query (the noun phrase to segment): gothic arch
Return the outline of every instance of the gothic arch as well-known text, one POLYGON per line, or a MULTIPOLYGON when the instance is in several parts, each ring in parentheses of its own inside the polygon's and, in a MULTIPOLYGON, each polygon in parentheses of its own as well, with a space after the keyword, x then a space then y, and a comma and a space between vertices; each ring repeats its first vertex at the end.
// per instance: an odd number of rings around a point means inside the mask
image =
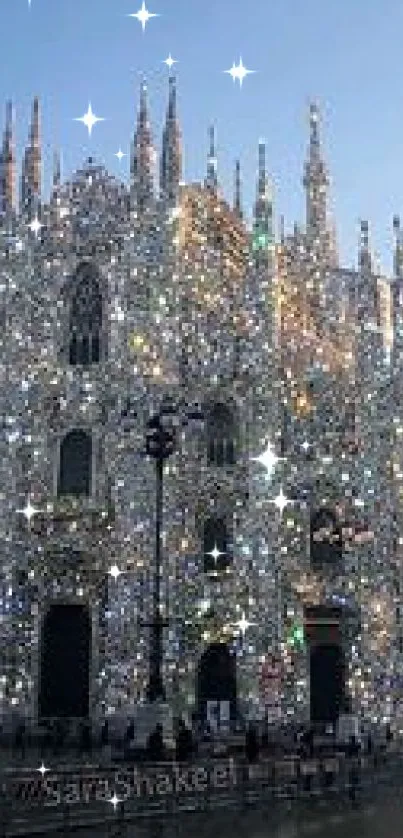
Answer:
POLYGON ((204 721, 207 717, 209 701, 217 704, 222 701, 228 702, 231 722, 235 720, 237 711, 237 692, 236 659, 226 644, 213 643, 205 649, 199 661, 196 678, 196 696, 199 718, 204 721))
POLYGON ((78 266, 72 279, 67 288, 68 310, 68 325, 66 355, 70 365, 90 366, 101 361, 106 357, 105 318, 104 311, 105 303, 100 276, 94 264, 88 261, 83 261, 78 266))
POLYGON ((88 496, 91 494, 92 482, 92 438, 90 434, 82 429, 72 429, 63 439, 60 446, 60 451, 58 475, 58 483, 57 490, 58 496, 68 495, 77 496, 88 496))
POLYGON ((87 718, 90 712, 90 691, 92 648, 92 624, 89 604, 85 602, 55 600, 48 605, 41 621, 38 690, 38 718, 52 717, 87 718))
POLYGON ((236 464, 237 450, 237 426, 236 409, 235 405, 231 403, 227 404, 222 401, 217 400, 209 405, 207 409, 207 459, 208 465, 213 465, 218 467, 232 465, 236 464))

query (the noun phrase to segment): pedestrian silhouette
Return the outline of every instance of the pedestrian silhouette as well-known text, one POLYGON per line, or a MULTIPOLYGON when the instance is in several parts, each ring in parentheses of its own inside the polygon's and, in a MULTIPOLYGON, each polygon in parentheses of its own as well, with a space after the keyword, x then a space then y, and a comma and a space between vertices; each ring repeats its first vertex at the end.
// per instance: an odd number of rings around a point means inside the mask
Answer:
POLYGON ((44 741, 44 752, 45 756, 49 755, 52 749, 53 737, 53 733, 52 726, 50 722, 46 722, 45 726, 44 741))
POLYGON ((26 744, 25 737, 26 732, 25 729, 25 722, 20 722, 17 726, 15 736, 15 750, 17 755, 23 760, 25 757, 25 748, 26 744))
POLYGON ((53 748, 55 757, 61 754, 65 740, 65 729, 64 725, 63 720, 59 718, 56 720, 54 728, 54 746, 53 748))
POLYGON ((180 762, 188 760, 191 756, 193 748, 193 743, 191 730, 186 725, 182 719, 179 719, 178 728, 176 738, 176 760, 180 762))
POLYGON ((124 739, 125 741, 125 745, 130 745, 130 743, 134 740, 135 734, 135 728, 134 721, 130 720, 126 730, 124 739))
POLYGON ((150 760, 155 762, 162 761, 164 754, 163 728, 160 723, 156 725, 154 730, 150 733, 147 744, 147 748, 148 756, 150 760))
POLYGON ((83 720, 81 727, 80 742, 80 749, 82 757, 86 756, 89 757, 91 753, 91 729, 90 724, 88 720, 83 720))
POLYGON ((109 741, 109 726, 108 721, 109 720, 105 719, 101 729, 101 748, 103 748, 107 746, 109 741))
POLYGON ((250 724, 246 732, 245 741, 245 754, 247 759, 249 763, 255 762, 257 760, 259 753, 259 744, 257 734, 255 728, 250 724))
POLYGON ((359 770, 358 759, 360 752, 360 745, 354 734, 350 738, 347 750, 347 754, 350 761, 350 787, 349 789, 351 802, 355 802, 356 798, 359 780, 359 770))

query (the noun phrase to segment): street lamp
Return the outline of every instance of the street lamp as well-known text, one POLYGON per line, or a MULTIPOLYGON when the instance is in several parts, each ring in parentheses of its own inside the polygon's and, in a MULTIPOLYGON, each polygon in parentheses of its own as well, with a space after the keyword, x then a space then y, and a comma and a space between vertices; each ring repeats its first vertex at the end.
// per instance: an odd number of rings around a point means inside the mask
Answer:
MULTIPOLYGON (((184 410, 181 421, 177 422, 177 415, 182 405, 174 405, 171 399, 165 398, 158 413, 152 416, 147 423, 145 454, 155 459, 156 469, 156 502, 155 535, 154 572, 152 605, 152 619, 148 622, 141 622, 141 626, 150 627, 149 664, 149 676, 146 694, 149 703, 164 701, 166 697, 162 674, 163 646, 163 628, 168 624, 164 620, 161 613, 161 578, 162 560, 161 537, 163 513, 163 473, 164 463, 174 451, 176 437, 175 426, 179 424, 183 426, 190 425, 196 427, 203 422, 203 414, 199 405, 195 403, 190 409, 184 410)), ((120 415, 125 423, 125 430, 130 431, 133 419, 137 417, 137 412, 129 397, 126 406, 120 415)))
POLYGON ((146 454, 154 459, 156 464, 156 508, 155 531, 155 555, 154 574, 152 619, 149 624, 151 631, 149 651, 149 678, 147 690, 147 698, 150 703, 165 699, 165 692, 162 675, 163 641, 163 629, 166 624, 161 614, 161 571, 162 561, 161 538, 163 507, 163 473, 164 463, 173 452, 175 443, 175 428, 164 426, 164 421, 167 411, 152 417, 147 424, 146 439, 146 454))

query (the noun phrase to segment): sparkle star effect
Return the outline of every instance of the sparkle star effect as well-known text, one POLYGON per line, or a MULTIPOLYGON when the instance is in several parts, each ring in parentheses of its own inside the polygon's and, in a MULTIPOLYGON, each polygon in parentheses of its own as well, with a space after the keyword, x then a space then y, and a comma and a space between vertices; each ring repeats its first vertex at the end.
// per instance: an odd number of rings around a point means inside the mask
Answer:
POLYGON ((158 14, 148 12, 144 0, 143 0, 142 7, 137 13, 133 13, 128 15, 130 17, 137 18, 139 22, 140 22, 142 26, 143 32, 145 31, 145 27, 147 23, 151 18, 159 16, 158 14))
POLYGON ((116 808, 121 801, 117 796, 115 791, 113 797, 109 801, 113 806, 116 811, 116 808))
POLYGON ((272 501, 279 510, 281 515, 288 504, 292 503, 292 501, 285 496, 283 492, 283 489, 281 488, 278 496, 272 500, 272 501))
POLYGON ((118 565, 114 565, 109 569, 108 573, 116 580, 121 574, 121 572, 117 566, 118 565))
POLYGON ((31 233, 32 231, 36 237, 42 227, 42 225, 39 221, 38 217, 36 216, 30 224, 29 227, 31 231, 31 233))
POLYGON ((248 75, 256 72, 257 71, 247 69, 243 64, 241 56, 238 63, 237 67, 234 63, 231 69, 223 72, 230 74, 234 82, 238 80, 241 89, 244 78, 248 75))
POLYGON ((37 769, 36 770, 40 773, 41 773, 43 779, 44 775, 51 769, 45 767, 44 763, 42 762, 41 766, 37 769))
POLYGON ((122 152, 121 148, 120 147, 118 151, 115 155, 119 161, 120 162, 126 155, 126 154, 122 152))
POLYGON ((213 549, 207 553, 206 554, 206 555, 210 555, 213 559, 215 564, 216 563, 219 557, 223 555, 225 555, 226 554, 218 549, 216 544, 215 544, 213 549))
POLYGON ((246 617, 245 613, 243 611, 240 619, 235 622, 235 626, 238 628, 241 635, 244 635, 249 627, 256 624, 250 622, 246 617))
POLYGON ((257 457, 251 457, 252 461, 258 462, 266 468, 267 475, 270 479, 275 469, 278 462, 285 458, 280 458, 276 455, 272 446, 269 441, 265 450, 262 454, 257 457))
POLYGON ((23 509, 17 510, 20 514, 24 515, 28 523, 30 523, 33 516, 38 513, 39 510, 32 505, 30 500, 29 498, 26 505, 23 509))
POLYGON ((171 71, 172 67, 172 66, 178 62, 171 57, 171 55, 170 53, 167 59, 166 58, 164 62, 171 71))
POLYGON ((88 130, 89 136, 91 136, 93 127, 97 123, 101 121, 105 121, 104 118, 98 117, 93 113, 91 103, 89 103, 88 109, 86 114, 82 117, 73 119, 76 121, 80 121, 86 126, 88 130))

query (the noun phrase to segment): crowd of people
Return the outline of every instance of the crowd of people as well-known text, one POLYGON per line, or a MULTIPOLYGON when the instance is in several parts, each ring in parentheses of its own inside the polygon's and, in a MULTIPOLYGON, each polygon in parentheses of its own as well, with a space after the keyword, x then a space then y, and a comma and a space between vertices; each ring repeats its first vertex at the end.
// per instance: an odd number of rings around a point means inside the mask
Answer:
MULTIPOLYGON (((114 737, 109 728, 108 719, 104 720, 99 736, 95 742, 89 720, 81 720, 72 740, 69 722, 60 718, 45 727, 40 742, 39 747, 44 757, 52 755, 56 758, 74 747, 78 756, 85 758, 95 754, 99 747, 102 751, 112 744, 114 737)), ((215 730, 206 722, 189 725, 181 718, 177 718, 174 723, 174 755, 177 761, 185 761, 195 756, 203 744, 203 752, 209 751, 214 754, 214 746, 219 738, 219 732, 215 730)), ((154 763, 173 756, 171 748, 168 754, 162 724, 157 724, 150 734, 145 748, 138 748, 135 721, 130 719, 121 742, 121 748, 124 758, 131 759, 138 757, 154 763)), ((256 724, 249 723, 237 737, 237 751, 242 751, 249 762, 257 761, 260 755, 269 756, 280 756, 284 748, 279 741, 269 739, 267 726, 261 731, 256 724)), ((353 735, 343 748, 335 742, 335 734, 327 738, 326 751, 344 750, 347 756, 354 758, 363 753, 373 757, 375 763, 382 751, 386 750, 393 737, 388 725, 383 748, 376 747, 370 734, 361 742, 353 735)), ((292 751, 302 758, 311 760, 320 754, 314 730, 309 727, 295 729, 293 736, 292 751)), ((14 753, 23 760, 27 752, 33 744, 24 723, 20 722, 16 727, 12 744, 14 753)))

